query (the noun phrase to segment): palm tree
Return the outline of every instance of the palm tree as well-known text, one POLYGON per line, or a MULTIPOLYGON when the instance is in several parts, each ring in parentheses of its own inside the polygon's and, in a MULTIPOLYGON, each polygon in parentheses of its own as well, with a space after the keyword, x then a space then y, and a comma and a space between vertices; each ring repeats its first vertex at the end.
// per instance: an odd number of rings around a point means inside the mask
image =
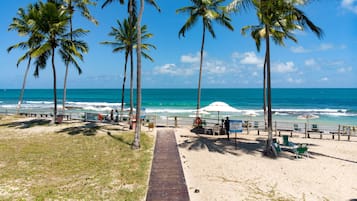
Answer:
MULTIPOLYGON (((63 6, 63 9, 67 11, 69 14, 70 19, 69 20, 69 25, 70 33, 74 32, 73 31, 73 16, 76 9, 80 11, 81 15, 93 23, 97 25, 98 21, 91 15, 87 6, 87 5, 91 5, 95 6, 96 4, 97 3, 90 0, 84 0, 86 1, 80 0, 58 0, 52 1, 59 4, 63 6)), ((64 79, 63 96, 62 107, 64 113, 65 110, 66 97, 67 81, 68 75, 69 61, 65 61, 66 65, 65 75, 64 79)), ((82 72, 79 66, 76 66, 77 69, 79 74, 82 72)), ((73 36, 74 35, 70 34, 70 40, 73 40, 73 36)))
MULTIPOLYGON (((142 40, 141 33, 141 23, 144 10, 144 0, 140 0, 140 7, 138 15, 136 24, 137 34, 137 50, 136 48, 137 56, 137 96, 136 117, 136 122, 137 120, 134 139, 132 146, 133 149, 137 149, 140 148, 140 143, 141 121, 140 117, 141 103, 141 58, 142 52, 141 47, 142 49, 141 38, 142 40)), ((129 0, 128 4, 129 4, 128 8, 130 17, 130 19, 133 19, 135 15, 136 17, 136 12, 134 12, 134 5, 137 5, 135 0, 129 0)), ((146 0, 148 3, 152 5, 160 11, 159 7, 158 6, 155 1, 156 0, 146 0)), ((114 0, 106 0, 105 3, 110 3, 114 2, 114 0)), ((120 1, 118 2, 122 4, 125 2, 122 0, 117 0, 120 1)), ((104 3, 102 7, 106 6, 105 5, 104 3)))
POLYGON ((71 33, 73 37, 77 37, 82 35, 86 33, 86 31, 81 29, 77 29, 72 32, 68 33, 67 31, 70 18, 66 11, 58 7, 58 4, 51 2, 44 3, 40 2, 39 10, 33 17, 31 20, 33 20, 33 25, 32 29, 41 34, 43 39, 34 50, 30 56, 36 58, 36 69, 35 73, 39 74, 37 69, 45 67, 48 59, 51 58, 53 77, 54 108, 54 122, 56 122, 57 112, 57 95, 55 57, 55 53, 57 48, 59 48, 59 53, 64 61, 73 63, 78 68, 78 64, 75 59, 76 58, 83 59, 81 52, 86 52, 88 48, 85 42, 74 40, 69 40, 71 33))
POLYGON ((194 5, 181 8, 175 11, 178 13, 189 13, 190 15, 186 22, 180 30, 179 32, 179 36, 185 36, 186 31, 193 27, 193 25, 197 22, 199 18, 202 18, 202 27, 203 29, 202 34, 202 38, 200 54, 200 63, 198 84, 197 101, 197 109, 196 116, 199 117, 200 104, 201 90, 202 68, 203 62, 203 55, 205 40, 206 28, 214 39, 216 36, 212 25, 213 21, 215 21, 229 29, 232 30, 234 29, 230 23, 230 18, 226 14, 220 4, 224 2, 224 0, 190 0, 194 5))
MULTIPOLYGON (((131 55, 132 55, 133 50, 136 46, 136 27, 131 26, 131 25, 128 19, 124 19, 123 23, 122 23, 118 20, 117 19, 118 28, 112 27, 112 31, 108 35, 114 37, 116 41, 110 41, 102 42, 102 44, 112 45, 114 49, 113 50, 114 53, 122 51, 125 51, 125 57, 124 72, 122 88, 121 107, 121 115, 122 115, 124 108, 124 95, 126 79, 127 64, 129 55, 131 55)), ((142 39, 144 40, 152 37, 153 35, 149 33, 147 33, 147 26, 143 26, 142 29, 142 39)), ((145 43, 146 44, 142 44, 142 45, 145 50, 150 50, 148 49, 152 48, 156 49, 157 48, 153 45, 145 43)), ((142 51, 143 56, 151 61, 153 61, 153 60, 147 53, 143 52, 142 51)), ((131 57, 131 64, 133 64, 132 57, 132 56, 131 57)), ((131 76, 131 78, 133 74, 132 72, 131 76)), ((130 67, 133 69, 133 66, 130 67)), ((130 101, 132 102, 132 98, 130 101)), ((131 82, 132 84, 132 79, 131 82)), ((132 112, 132 107, 131 110, 132 112)))
MULTIPOLYGON (((303 29, 307 28, 311 30, 320 38, 322 37, 322 30, 318 27, 311 21, 308 18, 303 12, 296 7, 297 4, 302 4, 306 3, 296 0, 287 1, 283 0, 251 0, 257 12, 258 20, 263 26, 265 33, 264 33, 266 45, 266 54, 265 56, 266 68, 267 96, 268 122, 268 139, 265 150, 265 154, 269 156, 276 156, 275 150, 272 146, 272 122, 271 87, 271 78, 270 55, 270 36, 273 35, 275 30, 280 30, 283 35, 277 38, 281 39, 287 37, 291 39, 295 39, 294 38, 291 32, 296 29, 303 29)), ((234 0, 230 5, 230 9, 234 8, 234 6, 238 6, 242 1, 238 0, 234 0)))
POLYGON ((19 113, 23 99, 24 92, 26 84, 27 76, 30 68, 31 62, 31 53, 35 47, 37 43, 36 39, 39 39, 36 37, 32 37, 36 34, 35 33, 31 31, 31 27, 29 21, 29 14, 37 5, 30 4, 27 8, 27 13, 23 8, 19 8, 17 13, 18 17, 13 18, 13 22, 10 24, 8 29, 9 31, 13 30, 17 31, 19 35, 24 36, 29 36, 28 40, 26 41, 21 42, 11 46, 7 49, 8 53, 14 49, 19 48, 24 49, 28 49, 28 51, 18 59, 17 66, 18 67, 20 63, 26 59, 28 60, 23 80, 22 87, 19 98, 18 104, 16 110, 17 113, 19 113))
MULTIPOLYGON (((255 40, 257 51, 260 52, 261 40, 265 38, 266 32, 264 24, 260 23, 259 25, 252 25, 243 27, 241 31, 244 36, 248 30, 251 32, 251 37, 255 40)), ((269 31, 273 40, 276 44, 284 46, 284 39, 288 38, 295 42, 297 42, 297 40, 291 32, 287 32, 281 31, 281 28, 279 23, 278 22, 275 26, 271 26, 269 31)), ((265 54, 263 68, 263 102, 264 116, 264 120, 265 130, 268 130, 268 122, 267 105, 266 84, 267 86, 266 77, 267 77, 266 73, 267 69, 266 70, 267 64, 267 54, 265 54)), ((284 28, 285 30, 289 29, 293 30, 298 28, 295 24, 289 25, 292 27, 288 27, 286 23, 284 28)))
MULTIPOLYGON (((133 59, 133 51, 131 50, 129 51, 130 61, 130 68, 131 66, 130 75, 130 102, 129 121, 131 121, 131 116, 132 118, 134 104, 133 99, 134 96, 132 95, 134 94, 133 87, 134 66, 133 59)), ((128 22, 130 26, 131 27, 135 27, 136 25, 134 21, 135 20, 137 19, 136 10, 136 1, 132 0, 129 0, 128 3, 128 10, 129 18, 128 22)), ((121 4, 124 4, 124 0, 106 0, 103 4, 102 7, 103 8, 112 3, 115 1, 117 1, 121 4)), ((133 40, 137 37, 133 37, 132 40, 133 40)), ((134 41, 131 41, 132 44, 134 44, 134 41)))
MULTIPOLYGON (((141 63, 142 50, 143 46, 142 45, 142 34, 141 23, 143 15, 144 9, 144 0, 140 0, 140 7, 136 25, 137 33, 137 46, 136 50, 137 56, 137 95, 136 116, 136 126, 134 140, 132 146, 133 149, 139 149, 140 147, 140 143, 141 123, 141 104, 142 99, 141 88, 142 62, 141 63)), ((147 2, 154 6, 160 11, 160 10, 155 1, 153 0, 147 0, 147 2)))

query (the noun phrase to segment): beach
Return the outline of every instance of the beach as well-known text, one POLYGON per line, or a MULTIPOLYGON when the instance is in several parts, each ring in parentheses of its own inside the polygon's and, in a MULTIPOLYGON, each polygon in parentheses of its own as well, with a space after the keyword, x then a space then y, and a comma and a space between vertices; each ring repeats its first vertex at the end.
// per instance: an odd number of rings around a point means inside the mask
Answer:
MULTIPOLYGON (((196 201, 207 200, 211 201, 218 200, 311 200, 357 200, 357 141, 339 141, 328 139, 310 139, 304 138, 300 135, 296 135, 288 140, 295 143, 308 143, 309 157, 296 158, 294 153, 287 151, 282 151, 277 159, 265 158, 262 153, 264 142, 267 138, 267 135, 245 134, 237 134, 237 146, 232 134, 230 141, 226 140, 226 136, 198 135, 191 133, 189 128, 175 128, 179 149, 191 200, 196 201)), ((281 142, 284 140, 280 137, 275 137, 281 142)))
MULTIPOLYGON (((308 146, 309 157, 304 156, 297 158, 290 148, 282 146, 283 137, 273 136, 280 142, 282 150, 276 160, 263 156, 263 146, 268 135, 263 132, 259 135, 252 129, 249 134, 245 131, 236 135, 232 133, 228 142, 226 135, 214 135, 198 134, 191 132, 192 126, 181 125, 177 128, 169 127, 156 127, 152 132, 145 126, 141 129, 154 139, 157 131, 161 129, 169 129, 174 130, 185 178, 191 201, 260 200, 343 200, 347 201, 357 199, 357 187, 356 183, 357 177, 357 136, 352 136, 349 142, 346 136, 341 136, 340 141, 329 138, 319 139, 318 135, 306 139, 302 133, 293 133, 293 137, 289 137, 289 141, 297 144, 305 142, 308 146)), ((122 139, 121 135, 128 131, 127 127, 117 124, 93 122, 92 123, 70 120, 58 125, 49 125, 50 120, 30 117, 16 117, 15 121, 12 116, 2 116, 2 121, 11 121, 2 128, 1 140, 20 140, 25 143, 34 138, 54 139, 63 138, 64 140, 73 138, 78 146, 81 141, 74 136, 94 136, 98 144, 101 140, 122 139), (32 123, 26 128, 24 122, 32 123), (70 135, 58 135, 62 133, 70 135), (108 131, 112 136, 108 135, 108 131)), ((0 184, 7 187, 0 191, 0 197, 6 198, 19 191, 23 191, 22 195, 26 197, 29 192, 28 182, 24 181, 24 185, 19 185, 15 189, 10 186, 21 180, 22 176, 20 178, 0 184)), ((99 198, 107 186, 97 187, 99 191, 92 194, 99 198)), ((115 167, 110 171, 112 175, 121 175, 126 173, 120 171, 115 174, 115 167)), ((6 171, 6 163, 0 161, 0 168, 6 171)), ((103 150, 103 153, 111 152, 116 153, 115 149, 103 150)), ((72 185, 76 186, 81 183, 76 182, 76 184, 67 183, 66 185, 72 185)), ((120 188, 110 184, 110 188, 115 189, 120 188)), ((148 179, 149 167, 145 171, 148 179)), ((68 195, 69 199, 78 196, 68 195)), ((61 194, 61 188, 59 188, 57 193, 61 194)), ((33 175, 29 174, 29 182, 33 175)), ((123 157, 119 160, 127 161, 123 157)), ((83 195, 84 200, 89 197, 83 195)), ((53 147, 55 151, 59 147, 53 147)), ((94 139, 92 137, 83 139, 94 139)), ((149 149, 153 153, 153 148, 149 149)), ((125 166, 125 162, 120 163, 125 166)))

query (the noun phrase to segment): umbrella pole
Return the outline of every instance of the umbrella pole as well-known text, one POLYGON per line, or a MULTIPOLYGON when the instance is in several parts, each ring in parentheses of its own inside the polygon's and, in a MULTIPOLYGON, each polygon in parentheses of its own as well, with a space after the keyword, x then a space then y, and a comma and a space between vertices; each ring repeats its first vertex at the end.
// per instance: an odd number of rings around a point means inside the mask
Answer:
POLYGON ((218 113, 218 125, 220 121, 219 120, 219 110, 218 113))

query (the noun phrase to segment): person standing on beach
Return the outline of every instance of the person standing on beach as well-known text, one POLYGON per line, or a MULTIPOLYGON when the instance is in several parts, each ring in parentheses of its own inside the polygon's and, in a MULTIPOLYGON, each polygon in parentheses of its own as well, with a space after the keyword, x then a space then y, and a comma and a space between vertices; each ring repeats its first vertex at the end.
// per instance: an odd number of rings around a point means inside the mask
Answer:
POLYGON ((112 109, 110 113, 110 120, 113 121, 114 119, 114 110, 112 109))
POLYGON ((229 134, 230 126, 229 117, 226 117, 226 120, 224 121, 224 125, 226 132, 228 141, 229 139, 230 141, 229 134))

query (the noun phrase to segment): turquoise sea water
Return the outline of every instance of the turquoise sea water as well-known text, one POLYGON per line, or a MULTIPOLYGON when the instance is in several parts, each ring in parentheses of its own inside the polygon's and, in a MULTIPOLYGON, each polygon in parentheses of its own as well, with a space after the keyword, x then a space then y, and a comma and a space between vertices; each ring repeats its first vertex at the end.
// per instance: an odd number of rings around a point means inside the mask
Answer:
MULTIPOLYGON (((272 89, 272 105, 274 114, 273 118, 279 120, 296 120, 298 115, 307 113, 311 113, 319 116, 320 118, 313 121, 318 122, 327 122, 357 125, 357 88, 350 89, 272 89)), ((189 116, 194 115, 197 102, 197 89, 142 89, 142 105, 147 114, 154 113, 163 116, 189 116)), ((236 118, 251 118, 259 120, 263 119, 262 89, 202 89, 201 100, 201 107, 204 107, 215 101, 222 101, 238 109, 241 112, 235 113, 221 114, 232 116, 236 118), (252 111, 258 114, 253 117, 247 117, 245 114, 252 111)), ((120 107, 121 95, 121 90, 117 89, 69 89, 67 92, 67 106, 72 107, 71 112, 93 111, 106 113, 113 108, 115 109, 120 107)), ((26 89, 24 97, 23 110, 50 110, 53 106, 53 91, 50 89, 26 89)), ((16 107, 20 90, 12 89, 6 90, 0 90, 0 112, 14 112, 16 107)), ((129 90, 126 90, 125 108, 129 106, 129 90)), ((62 99, 62 90, 58 90, 58 103, 60 107, 62 99)), ((218 114, 212 113, 207 115, 213 117, 218 114)))

